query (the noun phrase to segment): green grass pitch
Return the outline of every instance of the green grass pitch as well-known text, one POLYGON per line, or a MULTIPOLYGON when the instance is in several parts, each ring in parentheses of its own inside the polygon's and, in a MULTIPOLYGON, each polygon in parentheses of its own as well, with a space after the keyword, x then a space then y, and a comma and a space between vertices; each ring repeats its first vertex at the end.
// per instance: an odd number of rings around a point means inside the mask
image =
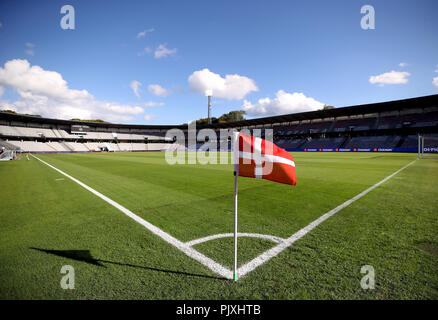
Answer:
MULTIPOLYGON (((0 162, 0 299, 438 299, 438 158, 421 159, 363 197, 325 221, 280 254, 235 282, 223 279, 76 183, 35 159, 0 162), (75 271, 75 290, 63 290, 60 285, 62 265, 72 265, 75 271), (375 271, 375 290, 365 290, 360 287, 362 265, 372 265, 375 271)), ((159 228, 184 242, 211 235, 233 232, 233 179, 232 165, 167 165, 163 153, 103 153, 99 154, 67 154, 37 155, 42 159, 112 199, 159 228)), ((257 233, 287 238, 325 213, 370 187, 415 159, 414 154, 338 153, 295 153, 298 182, 296 187, 255 179, 239 178, 239 232, 257 233)), ((195 249, 230 269, 233 264, 233 238, 223 238, 195 245, 195 249)), ((239 238, 239 266, 275 245, 272 241, 254 238, 239 238)))

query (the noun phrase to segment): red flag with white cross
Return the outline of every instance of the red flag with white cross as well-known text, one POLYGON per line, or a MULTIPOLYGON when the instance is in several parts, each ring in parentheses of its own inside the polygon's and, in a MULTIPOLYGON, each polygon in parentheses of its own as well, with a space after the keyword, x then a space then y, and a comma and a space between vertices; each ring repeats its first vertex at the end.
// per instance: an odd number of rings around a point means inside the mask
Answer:
POLYGON ((295 161, 290 153, 271 142, 260 138, 247 135, 235 131, 234 136, 234 170, 238 176, 262 179, 266 179, 272 181, 292 185, 296 185, 296 176, 295 161))
POLYGON ((237 240, 238 236, 237 227, 237 197, 238 193, 237 182, 237 177, 239 176, 269 180, 290 185, 296 185, 296 177, 295 162, 291 154, 269 141, 234 131, 233 136, 234 183, 234 272, 233 277, 236 281, 238 277, 237 258, 237 240))

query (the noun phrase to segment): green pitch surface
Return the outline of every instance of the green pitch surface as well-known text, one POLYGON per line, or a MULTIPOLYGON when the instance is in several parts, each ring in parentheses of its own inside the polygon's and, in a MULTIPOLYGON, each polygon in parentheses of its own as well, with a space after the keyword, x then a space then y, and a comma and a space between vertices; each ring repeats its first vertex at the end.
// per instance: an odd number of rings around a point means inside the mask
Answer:
MULTIPOLYGON (((319 225, 278 255, 235 282, 221 277, 188 256, 89 191, 36 159, 0 162, 0 298, 5 299, 438 299, 438 159, 431 158, 419 160, 319 225), (60 287, 63 265, 71 265, 75 272, 75 290, 65 290, 60 287), (364 290, 361 286, 361 267, 371 265, 375 272, 375 290, 364 290)), ((182 242, 186 242, 212 235, 233 232, 233 196, 234 180, 231 165, 167 165, 163 153, 112 153, 108 154, 73 154, 37 155, 43 160, 86 184, 182 242)), ((295 153, 298 182, 296 187, 255 179, 239 178, 239 232, 263 234, 287 238, 322 215, 365 190, 414 160, 416 154, 338 153, 295 153)), ((233 264, 233 238, 227 237, 197 244, 192 247, 232 271, 233 264)), ((265 239, 241 237, 238 242, 238 261, 241 266, 277 244, 265 239)))

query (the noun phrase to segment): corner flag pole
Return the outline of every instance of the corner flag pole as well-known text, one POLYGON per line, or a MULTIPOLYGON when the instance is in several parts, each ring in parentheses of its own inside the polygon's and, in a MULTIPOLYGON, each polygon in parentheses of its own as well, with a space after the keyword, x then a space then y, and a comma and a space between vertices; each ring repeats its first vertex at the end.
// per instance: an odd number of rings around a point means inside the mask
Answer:
POLYGON ((238 185, 237 178, 238 180, 239 170, 239 133, 234 131, 233 136, 233 152, 234 174, 234 267, 233 280, 237 282, 237 229, 238 231, 237 222, 237 207, 238 185))
POLYGON ((234 171, 234 273, 233 278, 236 282, 237 278, 237 199, 238 191, 237 193, 238 188, 237 179, 237 172, 234 171))

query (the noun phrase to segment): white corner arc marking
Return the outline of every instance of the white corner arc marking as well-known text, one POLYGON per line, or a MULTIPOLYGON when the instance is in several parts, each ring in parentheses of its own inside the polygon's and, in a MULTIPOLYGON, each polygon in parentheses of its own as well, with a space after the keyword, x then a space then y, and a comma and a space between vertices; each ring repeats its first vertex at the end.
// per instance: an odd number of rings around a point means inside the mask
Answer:
POLYGON ((242 277, 279 254, 291 245, 296 241, 304 236, 313 229, 339 211, 348 206, 357 200, 361 198, 406 168, 413 164, 417 160, 414 160, 398 170, 372 186, 350 199, 333 209, 329 211, 303 228, 298 231, 288 238, 276 246, 266 251, 260 255, 249 262, 245 264, 238 269, 238 273, 240 277, 242 277))
MULTIPOLYGON (((191 247, 192 246, 209 241, 228 237, 233 237, 235 233, 224 233, 222 234, 218 234, 212 235, 197 239, 192 240, 185 243, 187 245, 191 247)), ((238 233, 237 236, 240 237, 250 237, 263 239, 271 241, 276 243, 280 243, 284 241, 282 238, 270 235, 259 234, 253 233, 238 233)))
MULTIPOLYGON (((207 257, 191 247, 204 239, 211 240, 212 237, 225 235, 223 234, 210 236, 190 241, 185 243, 173 237, 162 230, 136 215, 129 210, 78 180, 60 170, 35 156, 30 154, 35 158, 46 165, 62 174, 73 181, 77 183, 103 200, 110 204, 134 220, 139 223, 158 236, 190 257, 207 267, 214 272, 223 277, 232 280, 233 278, 233 272, 210 258, 207 257)), ((323 215, 292 235, 288 239, 283 239, 278 237, 263 235, 259 236, 270 237, 273 242, 276 238, 279 244, 261 254, 257 257, 242 266, 237 270, 239 277, 242 277, 279 254, 295 242, 333 215, 362 197, 388 180, 417 161, 414 160, 377 183, 323 215)))
POLYGON ((155 226, 138 216, 126 208, 102 194, 78 180, 57 168, 33 155, 31 156, 70 179, 108 203, 116 208, 146 228, 150 231, 195 260, 207 267, 212 271, 227 279, 233 279, 233 275, 232 271, 213 260, 200 253, 183 242, 177 239, 155 226))

